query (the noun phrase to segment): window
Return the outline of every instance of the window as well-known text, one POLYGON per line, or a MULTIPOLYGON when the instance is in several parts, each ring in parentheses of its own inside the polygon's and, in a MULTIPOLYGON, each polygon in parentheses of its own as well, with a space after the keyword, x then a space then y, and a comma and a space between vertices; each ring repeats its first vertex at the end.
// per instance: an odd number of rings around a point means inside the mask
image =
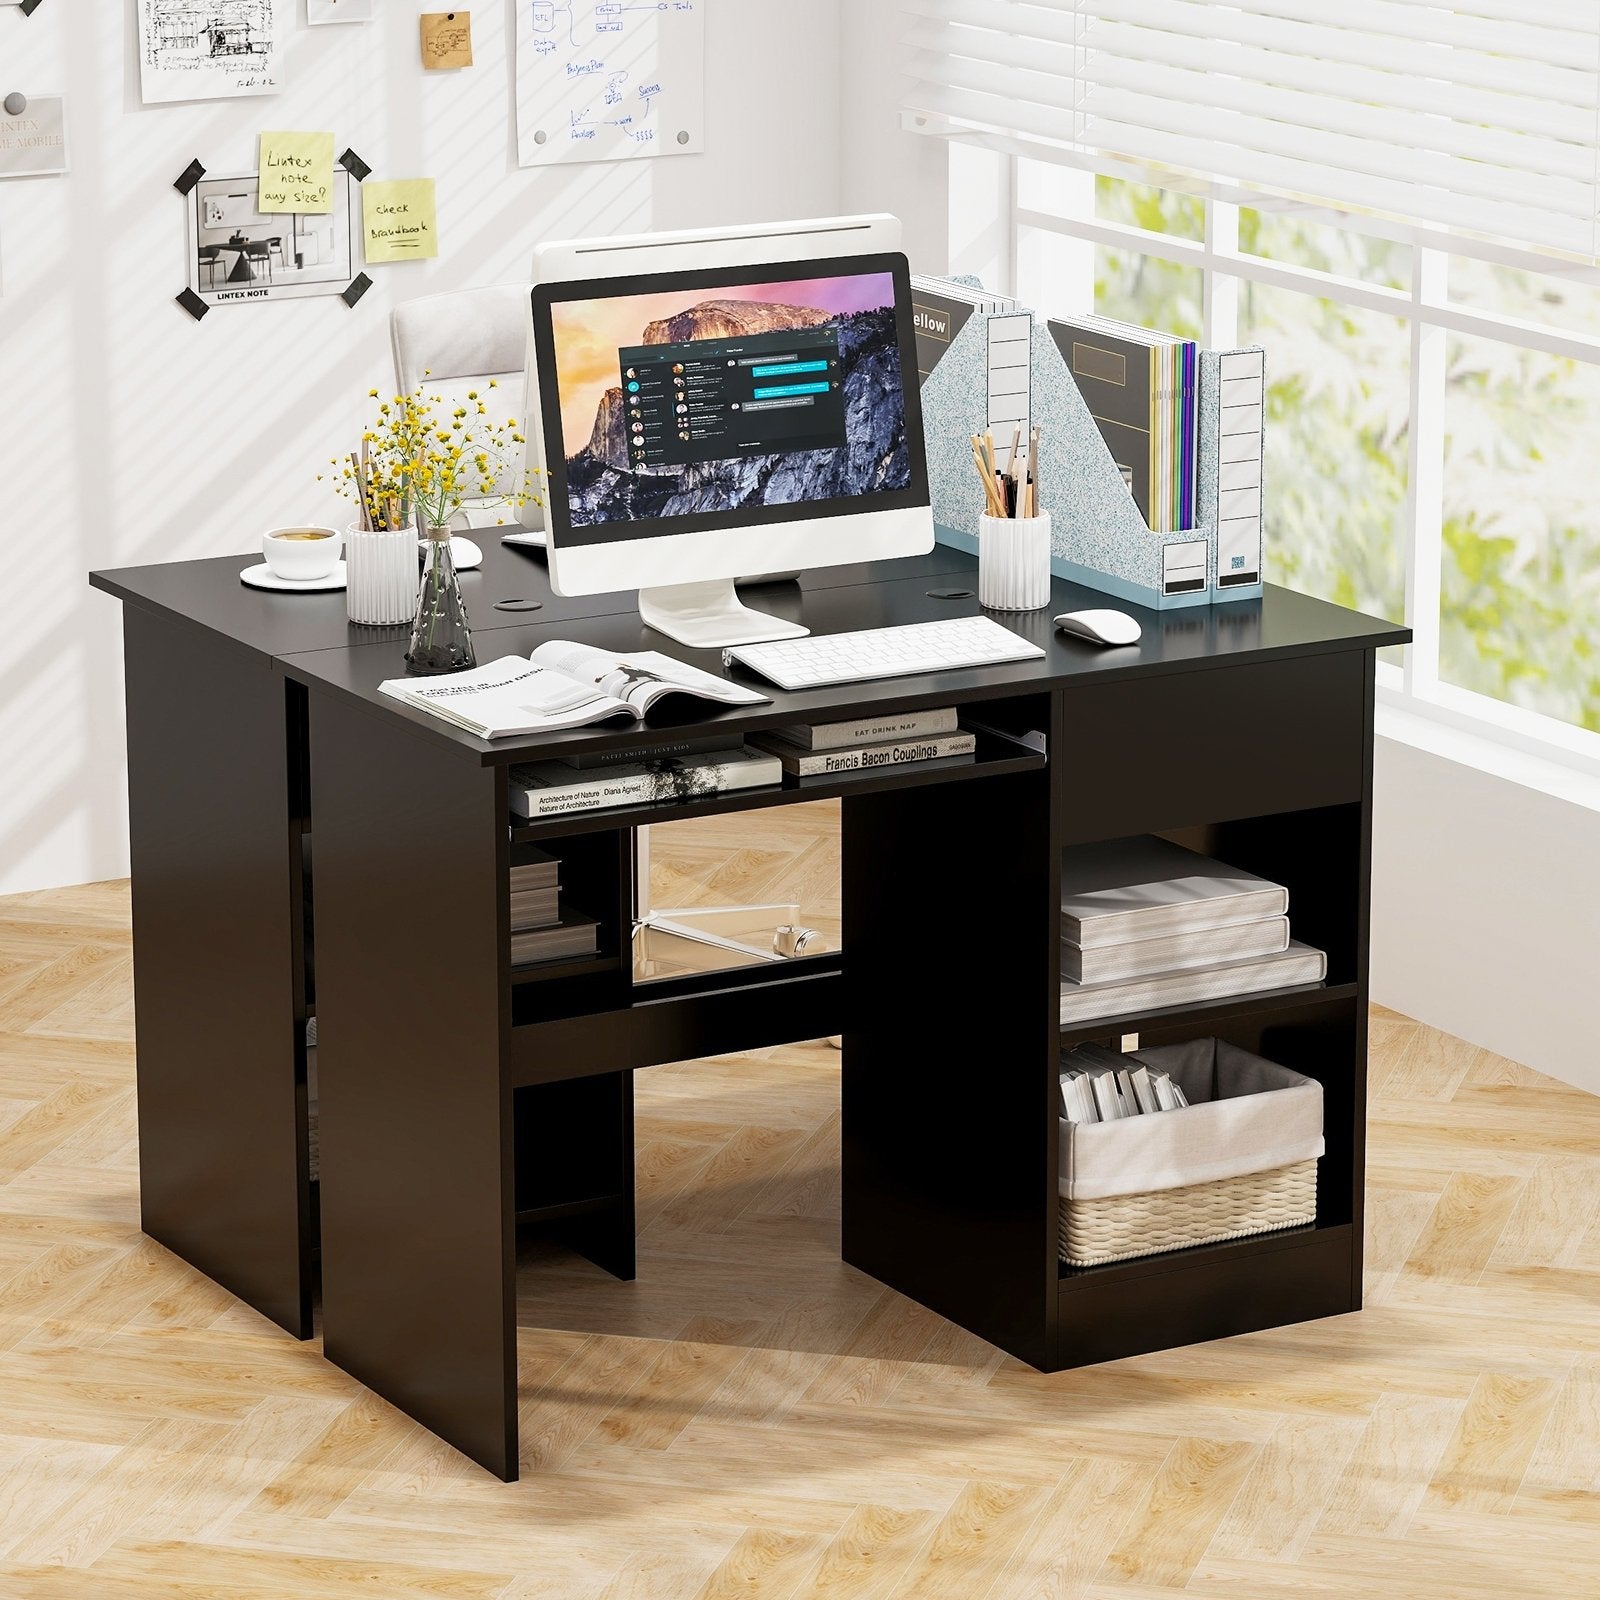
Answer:
POLYGON ((1600 767, 1600 494, 1600 269, 1553 264, 1549 272, 1447 254, 1378 219, 1289 204, 1260 210, 1111 176, 1091 176, 1024 155, 987 154, 988 174, 970 162, 951 199, 972 231, 974 208, 991 208, 985 235, 1013 241, 987 262, 990 277, 1010 266, 1015 290, 1040 311, 1094 309, 1218 344, 1262 343, 1269 375, 1268 579, 1411 625, 1417 642, 1379 666, 1384 696, 1600 767))

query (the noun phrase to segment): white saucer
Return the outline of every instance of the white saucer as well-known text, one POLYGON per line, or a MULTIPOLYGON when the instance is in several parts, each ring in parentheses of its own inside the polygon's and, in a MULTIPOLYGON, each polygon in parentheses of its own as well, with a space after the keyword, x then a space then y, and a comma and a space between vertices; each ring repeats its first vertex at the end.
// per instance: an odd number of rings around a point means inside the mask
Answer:
POLYGON ((246 584, 259 589, 283 592, 324 592, 346 589, 346 562, 341 559, 331 573, 315 579, 290 580, 280 577, 264 562, 240 571, 240 580, 246 584))
MULTIPOLYGON (((471 540, 457 534, 452 534, 450 540, 450 549, 453 563, 457 571, 473 570, 481 565, 483 558, 482 549, 471 540)), ((428 541, 419 539, 419 553, 428 541)))

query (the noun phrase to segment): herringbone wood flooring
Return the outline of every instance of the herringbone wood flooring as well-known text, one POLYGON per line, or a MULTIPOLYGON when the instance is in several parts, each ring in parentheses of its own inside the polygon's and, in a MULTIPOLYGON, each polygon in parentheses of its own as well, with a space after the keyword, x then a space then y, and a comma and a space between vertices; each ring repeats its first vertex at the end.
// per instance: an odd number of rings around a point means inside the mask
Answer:
MULTIPOLYGON (((639 1076, 640 1279, 626 1286, 548 1245, 527 1246, 521 1282, 522 1483, 496 1483, 139 1234, 126 890, 112 883, 0 900, 0 1595, 6 1600, 312 1600, 436 1596, 459 1600, 709 1600, 713 1597, 1206 1597, 1467 1600, 1600 1594, 1600 1101, 1388 1012, 1374 1016, 1368 1308, 1361 1314, 1055 1376, 1038 1375, 841 1264, 837 1257, 837 1055, 821 1043, 657 1069, 639 1076)), ((657 838, 657 870, 674 903, 768 895, 781 868, 799 862, 819 917, 828 913, 827 818, 736 816, 676 848, 657 838)))

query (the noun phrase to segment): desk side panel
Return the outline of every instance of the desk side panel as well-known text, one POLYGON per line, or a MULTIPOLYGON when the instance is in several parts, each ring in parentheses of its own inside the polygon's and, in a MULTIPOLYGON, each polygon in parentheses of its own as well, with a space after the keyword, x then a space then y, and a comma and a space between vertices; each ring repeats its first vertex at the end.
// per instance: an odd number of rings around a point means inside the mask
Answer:
POLYGON ((302 734, 291 703, 304 695, 273 672, 270 662, 129 604, 124 612, 142 1226, 149 1234, 298 1338, 310 1337, 312 1235, 305 1104, 304 993, 299 819, 291 802, 291 744, 302 734))
POLYGON ((1059 877, 1051 816, 1052 773, 1040 770, 979 782, 847 798, 843 808, 845 1029, 842 1069, 842 1253, 845 1260, 1034 1366, 1053 1361, 1056 1286, 1054 1198, 1059 877))
POLYGON ((328 1358, 502 1479, 517 1475, 511 1091, 501 1065, 510 1030, 504 881, 509 853, 504 775, 413 737, 404 727, 313 692, 310 698, 312 799, 315 818, 317 991, 324 1345, 328 1358))

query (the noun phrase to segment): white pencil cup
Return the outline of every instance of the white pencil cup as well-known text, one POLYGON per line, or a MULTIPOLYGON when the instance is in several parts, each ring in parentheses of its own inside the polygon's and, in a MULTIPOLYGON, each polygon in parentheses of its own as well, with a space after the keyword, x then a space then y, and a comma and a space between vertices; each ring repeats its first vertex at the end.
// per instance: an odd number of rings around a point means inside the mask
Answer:
POLYGON ((1041 609, 1050 603, 1051 520, 1048 511, 1030 518, 1003 518, 982 514, 979 518, 979 569, 978 588, 980 604, 986 609, 1016 611, 1041 609))
POLYGON ((417 536, 409 526, 393 531, 364 531, 355 523, 346 532, 345 548, 348 617, 351 622, 373 625, 394 625, 413 621, 417 611, 420 582, 420 565, 417 536))

